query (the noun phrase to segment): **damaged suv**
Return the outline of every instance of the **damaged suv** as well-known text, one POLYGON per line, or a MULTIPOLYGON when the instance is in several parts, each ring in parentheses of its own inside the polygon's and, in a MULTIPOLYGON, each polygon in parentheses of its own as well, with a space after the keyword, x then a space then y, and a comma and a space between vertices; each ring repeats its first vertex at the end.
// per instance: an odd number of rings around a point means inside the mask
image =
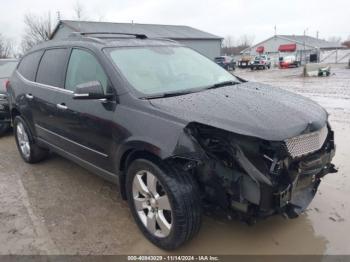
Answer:
POLYGON ((202 55, 173 41, 148 38, 144 35, 109 33, 76 33, 67 39, 59 41, 49 41, 34 48, 22 58, 8 86, 11 115, 18 149, 25 162, 34 163, 42 160, 52 151, 72 160, 95 173, 119 184, 122 197, 128 201, 133 216, 142 233, 154 244, 165 249, 173 249, 191 239, 199 230, 203 211, 217 211, 231 217, 250 222, 276 214, 295 217, 306 208, 314 196, 323 176, 336 171, 331 161, 335 153, 334 137, 326 111, 316 103, 306 98, 268 85, 248 82, 231 74, 202 55))

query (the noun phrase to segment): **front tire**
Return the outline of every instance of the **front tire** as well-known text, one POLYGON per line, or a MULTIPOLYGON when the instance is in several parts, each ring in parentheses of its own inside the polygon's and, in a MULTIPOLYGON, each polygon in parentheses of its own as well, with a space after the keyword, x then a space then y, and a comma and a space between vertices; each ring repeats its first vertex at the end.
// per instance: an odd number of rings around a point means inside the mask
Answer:
POLYGON ((159 161, 152 162, 145 159, 136 159, 128 168, 126 180, 126 189, 128 201, 132 214, 138 226, 147 239, 157 246, 163 249, 170 250, 175 249, 189 240, 199 231, 201 224, 201 205, 197 185, 191 175, 178 168, 168 165, 159 161))
POLYGON ((14 133, 17 146, 19 152, 24 161, 28 163, 36 163, 41 161, 47 157, 50 152, 46 149, 42 148, 38 146, 31 133, 29 128, 23 118, 17 115, 14 121, 14 133))

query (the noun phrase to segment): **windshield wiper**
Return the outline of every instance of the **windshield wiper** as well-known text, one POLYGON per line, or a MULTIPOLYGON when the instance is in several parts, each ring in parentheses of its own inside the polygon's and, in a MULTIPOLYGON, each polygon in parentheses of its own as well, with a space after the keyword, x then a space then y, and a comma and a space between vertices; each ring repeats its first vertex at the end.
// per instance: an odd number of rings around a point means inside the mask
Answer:
POLYGON ((236 85, 236 84, 240 84, 240 82, 235 81, 231 81, 231 80, 229 81, 225 81, 214 84, 213 85, 206 88, 207 89, 213 89, 225 86, 236 85))
POLYGON ((142 97, 142 99, 153 99, 162 98, 178 96, 188 94, 193 92, 189 91, 185 91, 187 92, 181 91, 183 92, 172 92, 164 93, 148 96, 142 97))
POLYGON ((158 94, 142 97, 140 98, 143 99, 153 99, 171 97, 178 96, 192 93, 199 92, 204 90, 218 88, 220 87, 234 85, 239 84, 242 82, 234 81, 222 81, 224 82, 220 82, 208 87, 199 89, 194 89, 185 91, 177 92, 169 92, 158 94))

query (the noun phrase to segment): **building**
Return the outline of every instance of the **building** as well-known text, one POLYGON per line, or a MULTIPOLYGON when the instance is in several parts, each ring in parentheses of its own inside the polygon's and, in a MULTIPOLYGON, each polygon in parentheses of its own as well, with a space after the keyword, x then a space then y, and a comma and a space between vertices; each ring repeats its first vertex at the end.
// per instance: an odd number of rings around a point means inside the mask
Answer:
POLYGON ((275 35, 240 52, 244 54, 256 55, 260 53, 264 53, 268 54, 273 58, 277 58, 285 54, 292 53, 299 57, 302 62, 309 61, 310 59, 310 55, 317 55, 317 60, 321 62, 323 58, 326 59, 328 55, 332 55, 337 50, 345 48, 339 43, 335 43, 313 37, 305 35, 275 35))
POLYGON ((168 25, 149 24, 127 23, 94 22, 65 20, 61 20, 55 28, 51 36, 53 40, 66 38, 68 36, 73 32, 108 32, 131 33, 135 33, 144 34, 151 38, 165 38, 177 41, 201 53, 211 59, 220 55, 221 45, 223 38, 197 29, 188 26, 168 25))

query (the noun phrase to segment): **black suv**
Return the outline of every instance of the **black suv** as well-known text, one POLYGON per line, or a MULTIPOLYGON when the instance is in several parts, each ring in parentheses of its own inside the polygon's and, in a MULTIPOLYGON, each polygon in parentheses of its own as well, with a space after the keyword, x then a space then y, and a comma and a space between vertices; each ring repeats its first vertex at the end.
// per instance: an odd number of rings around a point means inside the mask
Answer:
POLYGON ((123 198, 127 200, 134 218, 143 234, 156 245, 165 249, 173 249, 192 238, 199 230, 203 211, 213 211, 250 222, 279 213, 294 218, 306 208, 314 196, 323 176, 330 172, 336 171, 331 163, 334 153, 334 139, 326 111, 316 103, 306 98, 268 85, 248 82, 233 75, 200 54, 171 40, 150 39, 143 35, 130 35, 81 33, 62 41, 49 41, 33 49, 23 57, 11 79, 8 89, 15 136, 19 151, 25 162, 33 163, 43 160, 51 150, 72 160, 95 173, 119 184, 123 198))

